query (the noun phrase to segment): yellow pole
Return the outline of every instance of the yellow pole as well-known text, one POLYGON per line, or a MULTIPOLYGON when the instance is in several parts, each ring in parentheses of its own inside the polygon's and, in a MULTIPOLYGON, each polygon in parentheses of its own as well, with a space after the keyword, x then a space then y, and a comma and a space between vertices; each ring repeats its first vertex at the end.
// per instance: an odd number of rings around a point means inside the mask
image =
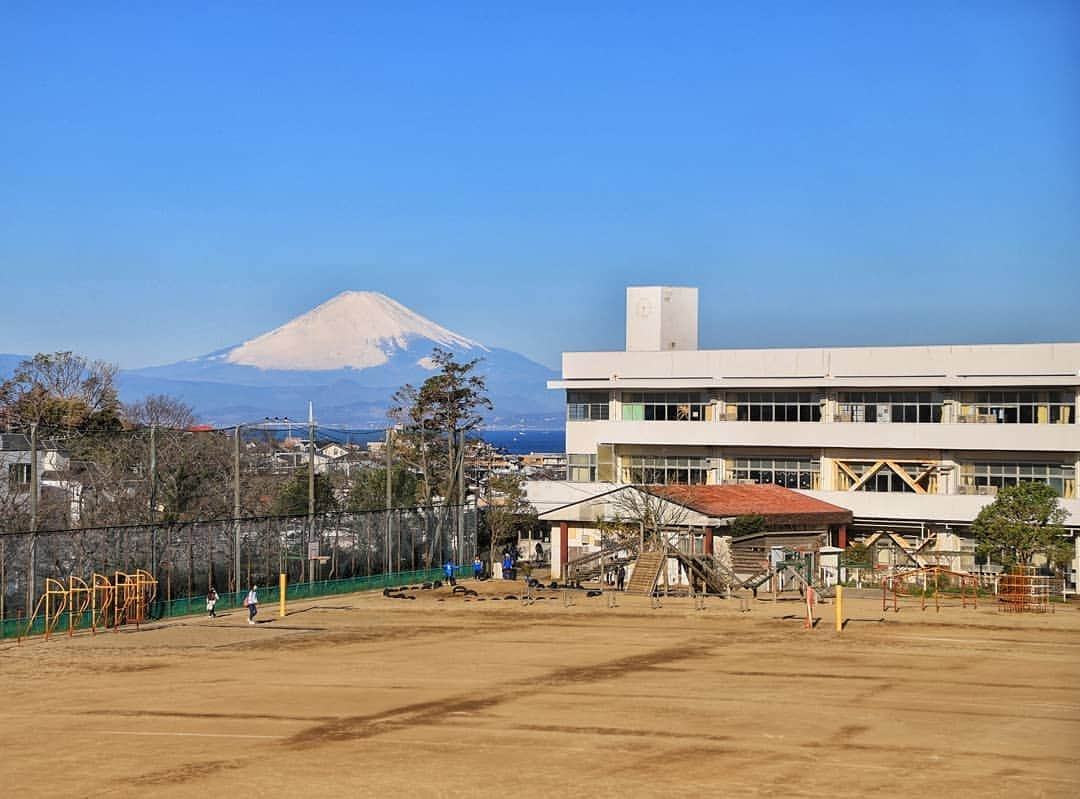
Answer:
POLYGON ((279 573, 279 616, 283 618, 286 616, 286 573, 279 573))
POLYGON ((835 623, 837 632, 841 632, 843 627, 843 586, 837 584, 836 588, 835 605, 835 623))

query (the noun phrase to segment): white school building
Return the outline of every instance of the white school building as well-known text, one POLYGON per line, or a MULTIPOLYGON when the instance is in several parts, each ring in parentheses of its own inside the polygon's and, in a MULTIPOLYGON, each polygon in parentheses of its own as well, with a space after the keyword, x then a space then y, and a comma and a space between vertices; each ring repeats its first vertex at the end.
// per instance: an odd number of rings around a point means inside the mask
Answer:
MULTIPOLYGON (((562 376, 548 387, 565 392, 568 481, 563 485, 531 485, 531 496, 542 514, 591 492, 621 484, 776 484, 853 511, 853 524, 837 532, 836 546, 885 530, 919 540, 936 535, 939 544, 971 552, 969 525, 1000 488, 1021 481, 1045 481, 1060 495, 1074 536, 1080 524, 1077 478, 1080 467, 1080 343, 720 350, 698 348, 698 293, 696 288, 629 287, 626 298, 626 349, 613 352, 568 352, 562 356, 562 376)), ((1080 556, 1068 581, 1075 591, 1080 556)), ((553 526, 552 552, 559 549, 553 526)))

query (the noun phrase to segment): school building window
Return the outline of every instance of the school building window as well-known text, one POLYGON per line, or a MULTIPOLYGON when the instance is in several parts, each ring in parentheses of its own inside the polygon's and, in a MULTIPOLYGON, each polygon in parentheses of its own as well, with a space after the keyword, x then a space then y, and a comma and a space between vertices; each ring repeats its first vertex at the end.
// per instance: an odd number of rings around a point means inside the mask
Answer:
POLYGON ((594 454, 568 454, 568 462, 567 477, 570 482, 595 482, 597 473, 597 456, 594 454))
POLYGON ((1075 424, 1074 404, 1075 400, 1073 393, 1060 390, 1030 390, 1026 391, 978 391, 960 392, 959 422, 978 422, 1032 424, 1075 424))
POLYGON ((820 400, 814 392, 768 391, 764 392, 737 392, 728 396, 725 413, 726 420, 764 422, 819 422, 821 418, 820 400))
POLYGON ((621 482, 626 483, 652 485, 703 485, 707 483, 708 473, 707 458, 698 457, 655 456, 632 455, 622 457, 621 482))
POLYGON ((621 416, 622 420, 649 421, 706 421, 709 404, 706 397, 699 392, 628 392, 623 394, 621 416))
POLYGON ((838 392, 837 422, 902 423, 940 423, 942 416, 942 401, 935 401, 931 392, 838 392))
POLYGON ((960 486, 978 489, 985 486, 992 486, 999 489, 1016 485, 1021 482, 1042 482, 1050 485, 1059 496, 1065 498, 1075 498, 1076 475, 1074 466, 1068 464, 1026 463, 976 463, 960 465, 960 486))
POLYGON ((607 392, 599 391, 567 391, 567 421, 609 420, 609 397, 607 392))
POLYGON ((798 459, 784 458, 737 458, 728 460, 726 481, 740 483, 772 484, 795 489, 818 489, 820 485, 820 463, 819 459, 803 458, 798 459))

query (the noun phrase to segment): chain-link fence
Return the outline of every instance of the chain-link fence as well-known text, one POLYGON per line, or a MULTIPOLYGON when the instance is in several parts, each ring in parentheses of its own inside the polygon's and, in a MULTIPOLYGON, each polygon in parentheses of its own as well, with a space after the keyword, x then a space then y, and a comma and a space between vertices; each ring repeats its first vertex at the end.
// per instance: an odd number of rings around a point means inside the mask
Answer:
POLYGON ((157 579, 157 602, 170 604, 204 596, 211 585, 222 593, 239 592, 252 585, 277 586, 279 573, 286 573, 290 584, 343 581, 404 572, 417 574, 436 569, 449 560, 458 564, 471 562, 477 551, 477 511, 473 505, 346 513, 325 513, 312 516, 285 516, 103 527, 51 531, 0 533, 0 620, 30 615, 48 577, 66 583, 72 574, 88 582, 96 572, 112 579, 115 572, 147 571, 157 579))

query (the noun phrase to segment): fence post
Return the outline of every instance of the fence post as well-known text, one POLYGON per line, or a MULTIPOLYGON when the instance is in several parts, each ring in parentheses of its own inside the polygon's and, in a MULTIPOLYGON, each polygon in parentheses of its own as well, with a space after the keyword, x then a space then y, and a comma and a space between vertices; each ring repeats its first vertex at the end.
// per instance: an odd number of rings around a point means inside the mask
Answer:
POLYGON ((283 572, 279 574, 279 617, 285 618, 286 614, 286 599, 287 579, 286 574, 283 572))
POLYGON ((843 628, 843 586, 838 584, 835 590, 835 624, 836 632, 841 632, 843 628))

